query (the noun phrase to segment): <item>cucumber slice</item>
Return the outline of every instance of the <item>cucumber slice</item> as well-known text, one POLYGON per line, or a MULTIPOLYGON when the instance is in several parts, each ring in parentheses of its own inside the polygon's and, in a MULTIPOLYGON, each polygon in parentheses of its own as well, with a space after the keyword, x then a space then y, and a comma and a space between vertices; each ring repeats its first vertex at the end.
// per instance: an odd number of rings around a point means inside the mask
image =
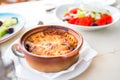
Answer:
POLYGON ((0 38, 6 34, 7 32, 7 28, 2 26, 0 28, 0 38))
POLYGON ((80 10, 79 10, 76 15, 77 17, 82 18, 80 17, 85 17, 85 12, 80 10))
POLYGON ((18 23, 18 19, 14 17, 10 18, 8 18, 3 21, 3 25, 1 26, 8 27, 12 26, 18 23))
POLYGON ((95 18, 96 20, 96 12, 91 12, 90 14, 94 20, 95 18))
POLYGON ((13 16, 11 20, 13 21, 11 21, 13 25, 16 25, 18 22, 18 18, 14 17, 13 16))
POLYGON ((95 17, 96 20, 101 18, 101 13, 97 12, 96 12, 95 17))

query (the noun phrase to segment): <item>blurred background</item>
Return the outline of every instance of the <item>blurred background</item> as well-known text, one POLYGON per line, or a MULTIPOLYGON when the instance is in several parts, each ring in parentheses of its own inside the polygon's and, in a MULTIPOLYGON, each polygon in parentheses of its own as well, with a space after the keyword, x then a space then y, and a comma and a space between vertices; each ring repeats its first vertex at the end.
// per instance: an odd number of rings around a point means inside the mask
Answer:
POLYGON ((38 0, 0 0, 0 5, 10 4, 22 2, 33 1, 40 1, 38 0))

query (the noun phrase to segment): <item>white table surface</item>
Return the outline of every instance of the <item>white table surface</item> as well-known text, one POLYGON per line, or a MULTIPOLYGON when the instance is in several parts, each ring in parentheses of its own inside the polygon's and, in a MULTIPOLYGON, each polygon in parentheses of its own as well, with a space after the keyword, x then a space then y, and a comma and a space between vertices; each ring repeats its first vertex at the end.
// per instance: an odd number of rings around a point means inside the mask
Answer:
MULTIPOLYGON (((79 31, 84 37, 86 40, 90 45, 90 46, 98 52, 98 55, 93 59, 92 63, 88 69, 82 74, 78 76, 71 80, 120 80, 120 19, 118 22, 109 28, 103 29, 104 30, 90 31, 79 31)), ((17 39, 27 30, 37 25, 38 21, 41 20, 45 22, 45 24, 55 23, 59 23, 56 20, 55 16, 54 18, 54 13, 46 13, 45 11, 48 7, 57 6, 61 4, 62 4, 62 0, 58 0, 59 2, 56 1, 56 0, 49 2, 44 1, 46 0, 41 0, 39 1, 34 1, 22 3, 7 5, 1 5, 0 8, 0 12, 12 12, 17 13, 25 17, 26 21, 26 24, 23 30, 15 37, 5 42, 0 44, 0 45, 2 48, 3 55, 4 53, 9 46, 13 42, 17 39)), ((72 0, 68 0, 70 1, 66 1, 63 3, 72 3, 72 0)), ((118 0, 116 4, 120 3, 120 1, 118 0)))

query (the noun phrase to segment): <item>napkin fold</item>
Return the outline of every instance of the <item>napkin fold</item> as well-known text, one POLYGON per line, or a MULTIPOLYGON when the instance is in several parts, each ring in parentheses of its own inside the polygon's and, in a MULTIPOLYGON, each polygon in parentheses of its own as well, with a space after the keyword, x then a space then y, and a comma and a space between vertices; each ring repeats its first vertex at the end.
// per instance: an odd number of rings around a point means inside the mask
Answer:
MULTIPOLYGON (((38 80, 42 79, 47 80, 56 80, 56 78, 58 78, 62 76, 65 77, 63 76, 68 74, 71 78, 72 78, 69 73, 71 73, 71 71, 74 75, 74 71, 78 68, 75 67, 79 67, 84 66, 83 68, 84 69, 80 69, 79 72, 80 73, 84 72, 85 69, 84 68, 85 66, 84 65, 85 65, 84 63, 88 64, 87 63, 89 62, 90 64, 90 62, 97 54, 97 52, 89 46, 89 45, 85 40, 83 44, 83 45, 79 53, 80 53, 80 55, 79 59, 76 63, 66 70, 54 73, 46 73, 37 71, 31 68, 27 63, 24 58, 22 59, 21 59, 17 57, 12 53, 11 48, 12 45, 10 46, 3 57, 4 61, 7 62, 11 59, 14 60, 15 64, 16 72, 17 76, 23 79, 27 80, 31 80, 35 79, 38 80)), ((17 42, 16 40, 13 44, 17 42)), ((86 66, 87 66, 89 65, 87 65, 86 66)))

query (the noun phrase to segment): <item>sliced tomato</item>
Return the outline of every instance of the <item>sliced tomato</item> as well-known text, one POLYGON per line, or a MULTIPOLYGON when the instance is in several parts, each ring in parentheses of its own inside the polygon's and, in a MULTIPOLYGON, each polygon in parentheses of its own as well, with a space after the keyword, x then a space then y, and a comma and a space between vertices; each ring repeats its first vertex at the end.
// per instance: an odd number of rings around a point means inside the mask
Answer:
POLYGON ((96 20, 95 23, 99 25, 99 26, 104 25, 111 23, 112 23, 112 17, 111 16, 107 14, 103 14, 100 19, 96 20))
POLYGON ((70 13, 66 13, 65 12, 64 17, 69 16, 70 16, 70 13))
POLYGON ((76 20, 76 18, 69 18, 68 23, 73 24, 75 24, 76 20))
POLYGON ((93 20, 91 16, 87 16, 87 17, 76 18, 76 20, 75 24, 85 26, 90 26, 93 22, 93 20))
POLYGON ((69 13, 76 14, 79 9, 80 8, 73 8, 75 9, 71 9, 69 12, 69 13))
POLYGON ((107 24, 112 23, 113 19, 112 20, 112 16, 108 15, 106 15, 106 20, 107 18, 106 22, 107 24))
POLYGON ((91 26, 92 22, 93 24, 93 20, 92 15, 91 17, 90 15, 86 17, 86 20, 87 26, 91 26))

